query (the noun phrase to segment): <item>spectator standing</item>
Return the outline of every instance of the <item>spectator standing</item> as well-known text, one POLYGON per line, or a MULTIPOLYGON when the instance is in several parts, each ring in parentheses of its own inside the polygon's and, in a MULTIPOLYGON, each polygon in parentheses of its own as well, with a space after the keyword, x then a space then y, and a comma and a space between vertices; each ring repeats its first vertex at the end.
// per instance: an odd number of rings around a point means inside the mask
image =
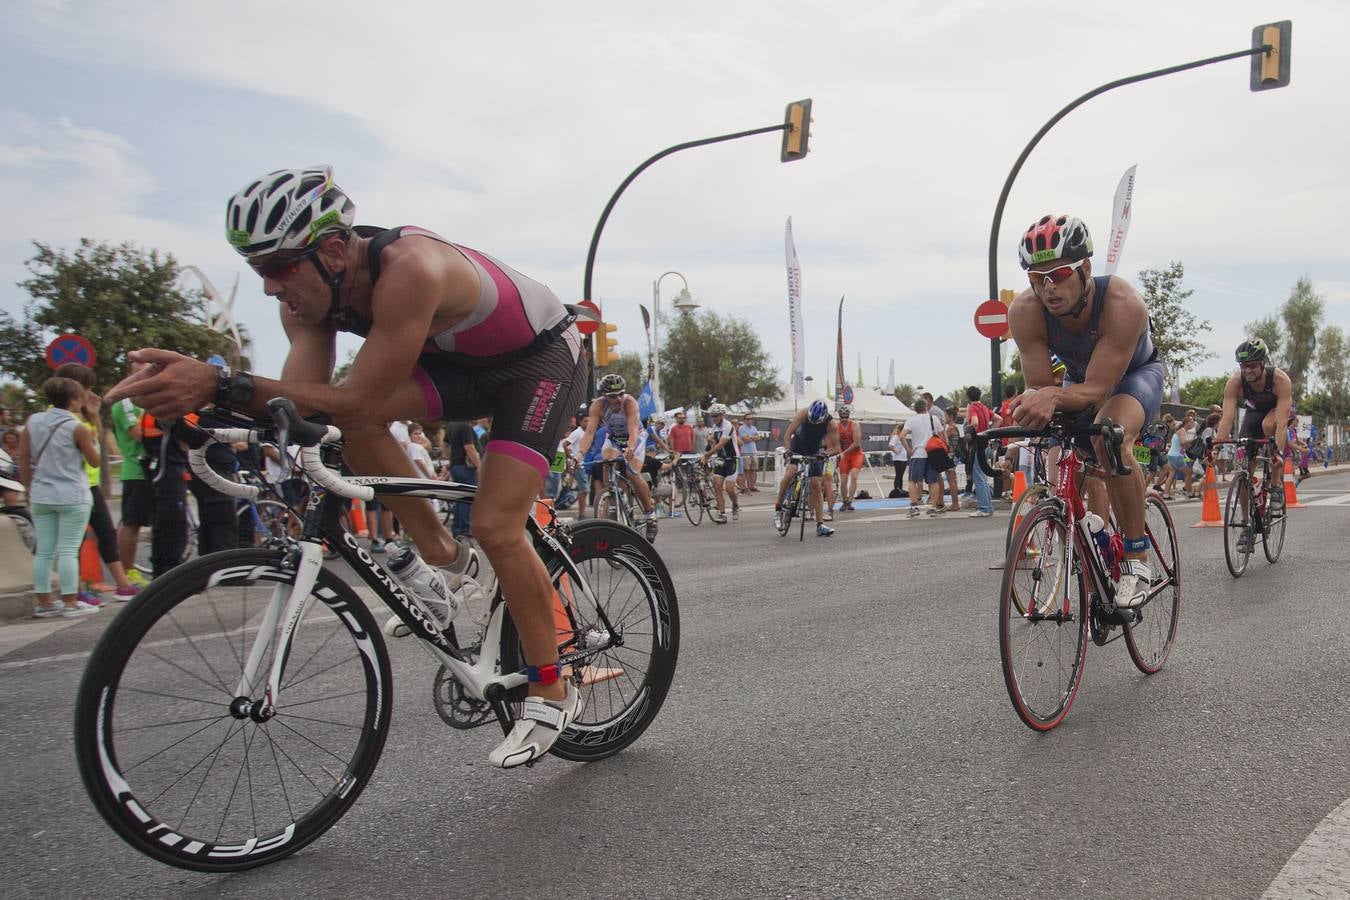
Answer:
POLYGON ((411 423, 408 427, 410 442, 408 448, 408 454, 420 477, 433 480, 438 479, 430 453, 430 441, 427 437, 422 426, 416 423, 411 423))
POLYGON ((43 384, 43 393, 51 407, 30 417, 20 441, 19 454, 20 475, 28 493, 36 537, 32 574, 36 598, 34 616, 38 618, 74 618, 98 612, 99 608, 79 599, 79 554, 93 501, 83 464, 98 465, 100 459, 95 432, 78 420, 76 413, 83 401, 83 387, 71 378, 52 377, 43 384), (52 601, 52 564, 56 558, 61 602, 52 601))
MULTIPOLYGON (((122 459, 119 475, 121 483, 121 512, 117 536, 118 558, 127 577, 132 584, 143 585, 145 578, 134 566, 141 528, 150 526, 153 522, 154 496, 153 483, 147 478, 143 459, 145 451, 142 439, 141 418, 144 411, 127 398, 112 404, 110 411, 114 434, 122 459)), ((149 365, 141 361, 128 364, 128 375, 133 374, 149 365)))
MULTIPOLYGON (((85 466, 91 498, 89 524, 93 529, 100 558, 114 578, 116 586, 95 582, 88 584, 88 593, 81 593, 78 598, 92 605, 101 605, 97 592, 113 591, 116 601, 124 601, 140 590, 129 581, 120 557, 117 531, 113 524, 106 498, 101 488, 102 468, 97 463, 85 466)), ((84 391, 76 414, 93 434, 98 435, 100 456, 107 450, 107 436, 101 428, 101 397, 95 392, 96 376, 92 369, 79 363, 67 363, 56 369, 56 376, 71 379, 79 383, 84 391)))
POLYGON ((930 494, 930 507, 925 514, 931 517, 944 510, 941 500, 941 481, 939 473, 929 467, 927 442, 941 427, 936 418, 930 411, 926 400, 921 398, 915 401, 916 414, 905 422, 902 432, 909 458, 909 489, 911 505, 908 515, 911 519, 919 516, 923 489, 927 484, 930 494))
MULTIPOLYGON (((1001 425, 1003 420, 981 401, 982 392, 980 388, 972 386, 967 388, 966 393, 968 404, 962 411, 967 424, 967 433, 972 435, 1001 425)), ((992 490, 985 472, 975 459, 975 455, 979 452, 977 443, 971 438, 968 449, 970 461, 976 463, 971 471, 974 479, 974 493, 976 510, 969 515, 972 517, 987 517, 993 515, 992 490)))
MULTIPOLYGON (((9 457, 9 462, 14 464, 17 473, 18 450, 21 440, 21 431, 15 428, 10 428, 0 433, 0 446, 9 457)), ((19 506, 22 502, 20 492, 6 489, 0 492, 4 506, 19 506)))
POLYGON ((742 418, 738 431, 741 444, 743 471, 741 478, 741 489, 749 494, 757 492, 758 455, 759 451, 758 441, 762 436, 755 425, 753 412, 747 411, 742 418))
POLYGON ((854 511, 853 500, 858 474, 864 463, 861 427, 851 419, 851 407, 846 404, 840 404, 837 409, 839 440, 842 451, 839 458, 840 491, 842 495, 840 511, 854 511))
MULTIPOLYGON (((477 485, 478 473, 480 463, 478 439, 473 423, 467 421, 451 421, 446 427, 446 441, 450 456, 450 479, 456 483, 477 485)), ((464 501, 455 501, 451 534, 456 537, 468 537, 471 526, 471 505, 464 501)))
POLYGON ((574 417, 574 428, 564 437, 562 445, 567 457, 567 467, 572 474, 578 506, 577 519, 584 518, 589 491, 590 478, 586 467, 582 463, 582 457, 578 452, 581 439, 585 432, 585 418, 588 414, 588 406, 582 406, 578 415, 574 417))
POLYGON ((686 420, 686 412, 680 411, 674 414, 675 423, 668 428, 667 441, 674 454, 686 454, 694 452, 695 434, 693 429, 686 420))
POLYGON ((900 497, 905 491, 904 473, 909 457, 904 438, 902 434, 903 424, 896 424, 889 438, 891 460, 895 473, 892 492, 893 496, 900 497))

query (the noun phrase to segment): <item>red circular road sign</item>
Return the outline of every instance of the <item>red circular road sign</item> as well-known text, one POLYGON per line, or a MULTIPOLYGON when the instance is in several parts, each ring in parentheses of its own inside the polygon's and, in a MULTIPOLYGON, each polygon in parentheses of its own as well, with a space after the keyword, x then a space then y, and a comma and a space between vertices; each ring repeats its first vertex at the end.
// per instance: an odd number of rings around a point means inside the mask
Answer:
POLYGON ((96 363, 96 354, 92 343, 87 339, 77 334, 63 334, 51 341, 46 349, 46 362, 51 369, 55 370, 65 363, 77 363, 93 368, 96 363))
POLYGON ((999 339, 1007 333, 1009 327, 1007 307, 1000 300, 992 299, 980 304, 976 309, 974 319, 976 329, 982 336, 992 339, 999 339))
POLYGON ((594 333, 598 328, 601 321, 601 312, 599 308, 593 301, 584 300, 575 305, 579 308, 576 326, 580 334, 584 336, 594 333))

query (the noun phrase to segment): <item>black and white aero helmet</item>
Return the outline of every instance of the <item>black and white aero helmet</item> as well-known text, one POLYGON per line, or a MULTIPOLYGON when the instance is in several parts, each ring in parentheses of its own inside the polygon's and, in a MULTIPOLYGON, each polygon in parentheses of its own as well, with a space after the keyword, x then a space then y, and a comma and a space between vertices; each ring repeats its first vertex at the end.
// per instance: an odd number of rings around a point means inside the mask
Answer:
POLYGON ((287 250, 304 250, 325 234, 350 231, 354 223, 355 205, 335 183, 331 166, 323 165, 306 168, 277 170, 253 180, 228 201, 226 215, 226 235, 229 242, 242 256, 250 258, 287 250))

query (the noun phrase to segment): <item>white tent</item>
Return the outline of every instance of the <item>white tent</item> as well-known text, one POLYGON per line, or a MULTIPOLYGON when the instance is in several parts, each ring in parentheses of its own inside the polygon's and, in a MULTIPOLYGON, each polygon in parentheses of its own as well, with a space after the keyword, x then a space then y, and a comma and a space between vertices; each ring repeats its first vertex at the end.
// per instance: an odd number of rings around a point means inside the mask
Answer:
POLYGON ((915 414, 912 409, 893 396, 871 388, 855 387, 853 391, 854 398, 851 405, 853 419, 865 423, 882 423, 891 424, 902 423, 915 414))
POLYGON ((812 381, 807 381, 805 387, 805 397, 794 404, 792 389, 790 384, 781 386, 781 392, 778 399, 767 401, 754 409, 755 414, 761 418, 792 419, 798 409, 808 405, 817 400, 824 400, 832 411, 834 404, 817 389, 812 381))

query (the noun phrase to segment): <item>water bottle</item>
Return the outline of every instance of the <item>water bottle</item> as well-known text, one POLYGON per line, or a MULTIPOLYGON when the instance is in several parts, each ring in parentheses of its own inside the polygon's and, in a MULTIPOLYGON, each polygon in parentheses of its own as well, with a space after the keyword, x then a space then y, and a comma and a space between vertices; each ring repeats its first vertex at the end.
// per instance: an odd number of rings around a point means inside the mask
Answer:
POLYGON ((404 546, 387 556, 387 566, 391 574, 406 588, 418 596, 440 620, 440 627, 445 628, 458 614, 461 607, 461 600, 455 593, 449 590, 441 573, 425 563, 411 547, 404 546))
POLYGON ((1089 511, 1084 517, 1084 521, 1093 537, 1107 565, 1111 564, 1110 537, 1106 529, 1104 520, 1098 515, 1089 511))

